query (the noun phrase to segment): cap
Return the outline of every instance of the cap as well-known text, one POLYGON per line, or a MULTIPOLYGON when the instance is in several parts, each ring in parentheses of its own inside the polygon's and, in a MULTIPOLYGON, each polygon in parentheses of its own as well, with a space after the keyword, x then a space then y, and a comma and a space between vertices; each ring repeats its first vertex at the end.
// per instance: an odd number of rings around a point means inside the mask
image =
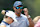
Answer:
POLYGON ((16 7, 20 5, 23 5, 21 1, 16 1, 13 6, 14 7, 16 7))
POLYGON ((8 13, 7 11, 5 15, 10 17, 16 22, 17 22, 16 18, 13 16, 15 16, 13 12, 12 11, 8 11, 8 13))

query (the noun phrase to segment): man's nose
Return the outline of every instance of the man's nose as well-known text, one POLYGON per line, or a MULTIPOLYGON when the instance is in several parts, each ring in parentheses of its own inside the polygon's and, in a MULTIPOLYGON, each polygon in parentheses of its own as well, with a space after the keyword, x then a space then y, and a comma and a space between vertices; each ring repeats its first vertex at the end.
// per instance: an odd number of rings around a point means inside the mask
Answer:
POLYGON ((20 7, 19 10, 21 10, 20 7))
POLYGON ((20 7, 19 10, 21 10, 20 7))

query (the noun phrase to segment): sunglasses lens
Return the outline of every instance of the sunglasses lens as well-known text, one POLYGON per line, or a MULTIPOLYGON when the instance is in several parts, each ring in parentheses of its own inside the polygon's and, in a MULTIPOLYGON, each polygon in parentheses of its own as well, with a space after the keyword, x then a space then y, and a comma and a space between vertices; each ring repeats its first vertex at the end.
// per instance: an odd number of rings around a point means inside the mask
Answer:
POLYGON ((23 7, 22 7, 16 7, 16 9, 20 9, 18 8, 23 9, 23 7))
POLYGON ((20 9, 23 9, 23 7, 20 7, 20 9))
POLYGON ((19 9, 19 7, 16 7, 16 9, 19 9))

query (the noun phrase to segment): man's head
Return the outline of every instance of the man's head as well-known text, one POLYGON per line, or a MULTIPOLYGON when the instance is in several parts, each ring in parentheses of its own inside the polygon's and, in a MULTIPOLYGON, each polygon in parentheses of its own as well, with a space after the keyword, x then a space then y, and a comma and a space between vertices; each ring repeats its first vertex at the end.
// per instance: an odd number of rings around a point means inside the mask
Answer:
POLYGON ((9 24, 11 24, 14 20, 10 17, 5 15, 4 18, 5 21, 9 24))
POLYGON ((36 16, 33 20, 34 23, 36 24, 40 18, 40 16, 36 16))
POLYGON ((14 21, 17 22, 17 21, 14 16, 15 16, 13 12, 14 11, 9 11, 7 12, 6 12, 3 20, 10 24, 14 21))
POLYGON ((23 6, 21 1, 16 1, 13 6, 14 11, 19 14, 21 13, 23 6))
POLYGON ((28 16, 28 9, 26 8, 23 9, 25 15, 28 16))

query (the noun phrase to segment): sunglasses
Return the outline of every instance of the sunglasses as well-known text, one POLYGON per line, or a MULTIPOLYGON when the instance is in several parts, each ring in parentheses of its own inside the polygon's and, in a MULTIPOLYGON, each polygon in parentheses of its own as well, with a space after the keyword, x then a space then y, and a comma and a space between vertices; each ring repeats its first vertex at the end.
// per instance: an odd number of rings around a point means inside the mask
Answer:
POLYGON ((18 8, 23 9, 23 7, 22 7, 16 7, 16 9, 20 9, 18 8))

